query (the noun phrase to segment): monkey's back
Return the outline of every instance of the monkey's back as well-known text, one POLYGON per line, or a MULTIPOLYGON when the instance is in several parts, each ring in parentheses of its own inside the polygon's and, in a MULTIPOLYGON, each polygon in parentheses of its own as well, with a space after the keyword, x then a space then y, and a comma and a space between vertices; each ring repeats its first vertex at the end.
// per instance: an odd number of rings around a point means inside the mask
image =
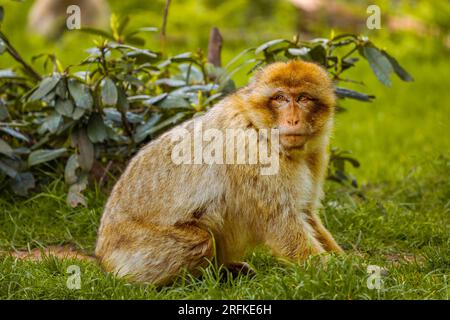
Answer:
POLYGON ((177 164, 171 159, 174 145, 173 138, 179 128, 186 129, 192 136, 194 129, 194 123, 200 121, 214 127, 215 125, 211 120, 214 110, 210 110, 207 114, 188 121, 172 129, 151 142, 144 147, 132 158, 124 172, 114 187, 106 204, 102 217, 98 235, 96 252, 113 237, 123 234, 133 233, 132 226, 129 222, 135 221, 163 226, 171 226, 190 221, 199 214, 204 215, 203 209, 207 207, 209 211, 206 219, 210 218, 216 222, 214 209, 222 199, 226 183, 223 179, 225 174, 219 170, 225 170, 224 166, 219 166, 203 164, 177 164), (210 177, 218 177, 214 180, 210 177))

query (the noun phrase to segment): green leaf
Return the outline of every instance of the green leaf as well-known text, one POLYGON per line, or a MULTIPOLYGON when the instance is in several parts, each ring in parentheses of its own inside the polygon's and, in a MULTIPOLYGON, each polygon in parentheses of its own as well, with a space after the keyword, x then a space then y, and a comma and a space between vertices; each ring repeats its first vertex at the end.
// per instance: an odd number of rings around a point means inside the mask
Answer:
POLYGON ((135 45, 140 46, 144 46, 145 44, 145 39, 139 37, 133 36, 129 36, 125 37, 125 42, 135 45))
POLYGON ((71 95, 75 102, 75 105, 80 108, 87 110, 91 110, 93 106, 94 103, 93 98, 88 87, 85 85, 74 79, 69 79, 68 84, 68 88, 71 95))
POLYGON ((168 95, 165 99, 157 103, 157 107, 158 106, 163 109, 192 109, 191 105, 190 104, 186 99, 181 96, 177 95, 168 95))
POLYGON ((139 50, 134 50, 130 52, 129 52, 125 55, 129 57, 134 57, 145 56, 149 58, 154 59, 158 57, 158 54, 146 49, 137 49, 139 50))
POLYGON ((91 170, 94 160, 94 150, 95 152, 94 146, 90 140, 87 134, 85 129, 80 129, 78 132, 78 139, 77 144, 78 142, 79 155, 78 159, 80 166, 84 172, 88 172, 91 170))
POLYGON ((381 50, 382 54, 388 59, 390 63, 398 77, 404 81, 409 82, 413 82, 414 80, 412 76, 399 64, 397 60, 386 52, 387 51, 381 50))
POLYGON ((248 48, 242 51, 231 60, 230 60, 224 68, 225 69, 229 69, 232 65, 238 61, 244 56, 251 51, 255 50, 255 48, 248 48))
POLYGON ((94 143, 103 142, 107 137, 107 133, 105 124, 101 115, 97 113, 93 113, 90 118, 88 123, 87 130, 87 134, 90 140, 94 143))
MULTIPOLYGON (((220 98, 225 93, 221 92, 217 92, 219 93, 216 93, 212 95, 204 101, 204 105, 208 105, 209 103, 213 103, 215 100, 220 98)), ((226 90, 227 88, 225 87, 224 89, 226 90)))
POLYGON ((301 47, 303 48, 290 48, 287 50, 289 54, 291 54, 293 56, 307 56, 311 49, 306 47, 301 47))
MULTIPOLYGON (((122 123, 122 115, 117 109, 113 108, 107 108, 103 109, 104 113, 105 113, 106 119, 114 122, 120 124, 122 123)), ((142 123, 144 120, 143 116, 135 113, 130 112, 126 112, 126 117, 128 122, 133 123, 142 123)))
POLYGON ((144 117, 143 116, 136 113, 131 112, 127 112, 126 115, 127 121, 131 123, 142 123, 144 121, 144 117))
POLYGON ((354 158, 350 157, 342 157, 339 159, 343 159, 341 160, 346 161, 350 163, 353 167, 358 168, 360 167, 360 162, 354 158))
POLYGON ((136 31, 143 32, 157 32, 158 30, 158 28, 154 27, 144 27, 140 28, 136 31))
POLYGON ((118 34, 121 35, 129 23, 130 19, 131 18, 127 15, 120 17, 119 21, 118 30, 118 34))
POLYGON ((156 104, 164 99, 168 96, 168 93, 164 93, 154 97, 150 97, 144 101, 143 100, 144 105, 151 106, 156 104))
POLYGON ((72 115, 72 119, 77 120, 78 120, 85 114, 86 110, 82 108, 76 107, 72 115))
POLYGON ((145 124, 141 125, 136 128, 136 134, 134 135, 134 139, 136 143, 138 143, 142 141, 149 135, 154 132, 153 129, 157 122, 161 119, 162 115, 160 114, 154 114, 145 124))
POLYGON ((66 82, 64 81, 60 81, 57 85, 55 90, 55 94, 59 97, 63 99, 66 99, 67 97, 67 89, 66 82))
POLYGON ((372 46, 364 46, 362 49, 363 55, 368 61, 373 71, 380 82, 387 86, 391 86, 390 74, 393 70, 392 66, 388 59, 376 48, 372 46))
POLYGON ((3 6, 0 6, 0 24, 3 22, 4 18, 4 10, 3 6))
POLYGON ((127 16, 121 16, 117 14, 113 13, 111 16, 110 21, 110 26, 113 33, 114 39, 118 40, 122 34, 124 29, 125 29, 129 22, 130 18, 127 16))
POLYGON ((56 112, 52 112, 51 114, 46 117, 45 121, 44 121, 39 129, 39 132, 42 133, 48 131, 52 133, 56 133, 60 126, 63 122, 63 118, 60 114, 56 112))
POLYGON ((117 109, 113 108, 107 108, 103 109, 103 111, 105 114, 107 120, 120 124, 122 121, 122 116, 120 112, 117 109))
POLYGON ((40 100, 42 101, 49 105, 49 106, 53 107, 55 106, 55 102, 56 94, 54 90, 52 91, 40 100))
POLYGON ((316 62, 324 66, 326 65, 327 59, 326 49, 321 45, 318 45, 316 46, 310 50, 308 54, 314 62, 316 62))
POLYGON ((58 99, 55 106, 56 111, 60 114, 64 116, 71 117, 72 115, 74 110, 74 106, 71 100, 67 99, 66 100, 58 99))
POLYGON ((7 175, 8 176, 12 178, 13 178, 18 174, 17 170, 1 160, 0 161, 0 171, 7 175))
POLYGON ((7 109, 5 105, 2 104, 2 100, 0 98, 0 121, 2 121, 6 119, 7 117, 8 119, 9 114, 7 109))
POLYGON ((354 40, 357 39, 357 35, 349 33, 343 33, 338 35, 337 35, 330 40, 330 41, 334 41, 332 42, 339 40, 343 38, 350 38, 354 40))
POLYGON ((206 92, 210 92, 219 89, 219 85, 218 85, 214 83, 208 83, 210 84, 202 85, 193 85, 185 86, 176 90, 172 91, 170 95, 175 96, 182 96, 187 97, 187 93, 190 92, 198 93, 198 91, 206 92))
POLYGON ((9 144, 2 139, 0 137, 0 153, 6 155, 6 156, 11 157, 13 153, 13 150, 9 144))
POLYGON ((88 183, 87 175, 83 174, 78 178, 78 182, 75 183, 70 186, 67 197, 67 204, 74 208, 81 204, 82 205, 87 207, 87 203, 86 199, 82 193, 86 188, 88 183))
POLYGON ((179 123, 186 117, 186 113, 180 112, 169 118, 163 121, 157 125, 152 128, 152 133, 156 132, 167 127, 167 126, 171 126, 175 125, 179 123))
POLYGON ((60 80, 60 75, 55 73, 52 77, 48 77, 41 81, 38 88, 34 91, 32 95, 30 96, 29 101, 34 101, 42 99, 44 97, 52 91, 56 86, 60 80))
POLYGON ((21 172, 23 173, 18 173, 13 179, 11 182, 11 187, 14 193, 21 196, 27 196, 29 192, 29 189, 33 189, 35 186, 35 180, 33 174, 30 172, 21 172))
POLYGON ((21 77, 18 77, 16 73, 11 69, 3 69, 5 70, 0 70, 0 78, 5 79, 17 79, 21 77))
POLYGON ((17 155, 27 155, 32 151, 28 148, 26 147, 21 147, 14 149, 14 154, 17 155))
POLYGON ((68 185, 75 184, 78 180, 78 176, 77 178, 76 170, 80 167, 78 161, 78 155, 76 154, 72 154, 67 161, 65 168, 65 174, 64 172, 65 181, 68 185))
POLYGON ((122 112, 127 112, 129 109, 129 102, 127 98, 126 94, 123 88, 121 87, 117 87, 118 95, 117 108, 122 112))
POLYGON ((93 28, 89 28, 87 27, 79 30, 79 31, 84 32, 89 34, 103 37, 107 39, 114 40, 114 37, 110 34, 105 31, 93 28))
POLYGON ((144 27, 130 32, 125 35, 126 38, 135 36, 135 35, 140 33, 143 32, 157 32, 158 30, 158 28, 152 27, 144 27))
POLYGON ((170 87, 178 87, 186 85, 185 81, 176 79, 168 78, 162 78, 164 79, 159 79, 155 81, 155 84, 158 85, 166 85, 170 87))
MULTIPOLYGON (((139 78, 128 75, 124 75, 126 76, 122 79, 125 81, 134 86, 139 87, 145 86, 144 82, 141 80, 139 78)), ((119 94, 119 98, 120 100, 120 96, 119 94)))
POLYGON ((2 127, 4 128, 0 128, 0 130, 4 132, 17 139, 27 142, 27 143, 30 142, 29 138, 23 134, 16 130, 8 127, 2 127))
POLYGON ((193 60, 191 52, 186 52, 174 56, 170 58, 170 61, 175 62, 189 62, 193 60))
POLYGON ((108 77, 105 77, 102 81, 100 85, 101 87, 101 96, 102 102, 104 106, 114 106, 117 104, 118 98, 118 93, 117 88, 113 81, 108 77))
POLYGON ((131 96, 126 99, 130 102, 134 102, 147 100, 152 98, 152 96, 148 95, 134 95, 136 96, 131 96))
POLYGON ((337 87, 335 90, 336 95, 340 98, 349 98, 361 101, 367 102, 371 102, 375 97, 376 96, 370 95, 369 95, 355 91, 349 89, 337 87))
POLYGON ((256 55, 262 52, 267 50, 269 48, 281 43, 286 42, 290 42, 284 39, 274 39, 276 40, 272 40, 265 43, 256 48, 255 53, 256 55))
POLYGON ((28 163, 29 167, 35 166, 35 165, 47 162, 55 159, 62 156, 66 153, 66 148, 62 148, 58 149, 55 149, 51 150, 45 149, 38 150, 31 152, 28 158, 28 163))

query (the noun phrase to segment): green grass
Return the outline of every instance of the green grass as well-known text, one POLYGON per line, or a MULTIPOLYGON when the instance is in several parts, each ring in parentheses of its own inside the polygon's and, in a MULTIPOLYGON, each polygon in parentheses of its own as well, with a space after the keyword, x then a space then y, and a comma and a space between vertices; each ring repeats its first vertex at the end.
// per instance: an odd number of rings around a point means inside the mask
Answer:
MULTIPOLYGON (((49 258, 41 262, 19 261, 10 257, 0 260, 0 299, 274 299, 448 299, 450 292, 448 281, 450 261, 448 202, 448 179, 449 159, 441 158, 422 165, 428 172, 421 178, 411 175, 401 182, 365 189, 367 200, 355 198, 339 188, 330 186, 323 215, 326 223, 346 250, 346 256, 332 257, 326 267, 313 259, 300 265, 282 263, 261 250, 248 255, 249 261, 257 271, 255 278, 240 276, 236 279, 220 279, 214 266, 207 268, 201 278, 195 279, 187 276, 173 286, 160 289, 149 286, 132 285, 103 273, 97 265, 71 259, 63 260, 49 258), (368 290, 366 269, 368 265, 376 265, 385 269, 382 290, 368 290), (68 278, 67 267, 74 264, 81 269, 81 290, 69 290, 66 285, 68 278), (401 187, 405 184, 412 187, 401 187)), ((0 246, 7 249, 42 246, 53 244, 76 244, 79 248, 92 251, 104 196, 93 191, 89 193, 90 208, 67 209, 63 184, 55 181, 42 193, 30 200, 19 203, 10 198, 1 198, 2 215, 0 223, 0 246)))

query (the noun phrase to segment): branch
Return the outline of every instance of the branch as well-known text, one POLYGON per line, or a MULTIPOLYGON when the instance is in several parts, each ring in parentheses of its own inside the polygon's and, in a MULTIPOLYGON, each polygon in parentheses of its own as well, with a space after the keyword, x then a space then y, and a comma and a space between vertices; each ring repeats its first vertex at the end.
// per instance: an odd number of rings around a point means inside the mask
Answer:
POLYGON ((36 80, 41 82, 42 78, 41 75, 30 65, 23 59, 17 51, 11 44, 9 40, 6 36, 1 30, 0 33, 0 38, 5 44, 7 48, 7 52, 10 54, 12 58, 22 65, 26 72, 28 74, 36 80))
POLYGON ((166 28, 168 16, 169 9, 171 1, 172 0, 166 0, 166 4, 164 9, 162 26, 161 29, 161 35, 160 33, 162 51, 164 52, 165 51, 166 37, 166 28))

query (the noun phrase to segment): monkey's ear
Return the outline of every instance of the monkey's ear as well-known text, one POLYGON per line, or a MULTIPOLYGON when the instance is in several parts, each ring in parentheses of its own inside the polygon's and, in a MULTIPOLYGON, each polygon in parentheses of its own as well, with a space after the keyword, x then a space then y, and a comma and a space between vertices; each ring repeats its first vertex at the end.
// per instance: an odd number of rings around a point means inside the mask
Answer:
POLYGON ((251 86, 253 85, 250 83, 248 85, 239 89, 239 95, 241 99, 245 101, 249 100, 250 97, 252 93, 255 89, 255 86, 251 86))
POLYGON ((255 69, 254 73, 249 82, 249 85, 254 85, 261 82, 265 71, 270 65, 265 67, 260 66, 255 69))

